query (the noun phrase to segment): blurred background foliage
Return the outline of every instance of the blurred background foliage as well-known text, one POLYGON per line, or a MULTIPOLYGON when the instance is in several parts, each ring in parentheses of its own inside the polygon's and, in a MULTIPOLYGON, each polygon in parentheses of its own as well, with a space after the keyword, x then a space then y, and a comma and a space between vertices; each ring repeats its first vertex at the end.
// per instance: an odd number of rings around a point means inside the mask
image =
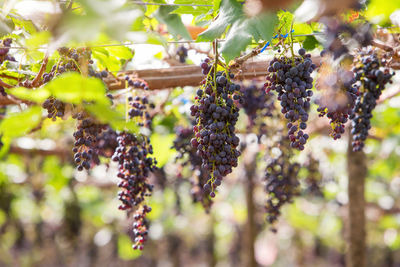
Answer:
MULTIPOLYGON (((275 234, 265 222, 264 208, 265 196, 263 180, 265 164, 265 146, 254 144, 255 135, 240 135, 245 158, 252 152, 257 152, 257 164, 254 176, 246 176, 243 161, 223 183, 211 211, 207 214, 199 203, 193 203, 190 179, 192 173, 175 162, 176 153, 172 148, 176 126, 190 126, 190 106, 195 88, 186 87, 157 91, 151 95, 152 100, 164 109, 154 117, 154 132, 151 139, 160 170, 150 178, 156 189, 149 203, 152 208, 149 218, 151 222, 150 239, 142 252, 131 250, 131 217, 118 210, 116 165, 102 158, 102 164, 87 172, 77 172, 74 168, 70 151, 73 144, 72 133, 75 126, 74 119, 41 120, 42 110, 34 106, 26 109, 17 105, 2 107, 9 116, 0 123, 4 146, 1 151, 0 172, 0 266, 248 266, 249 215, 253 218, 256 240, 254 245, 255 259, 259 266, 343 266, 346 247, 344 226, 347 218, 346 138, 335 141, 323 134, 316 133, 311 138, 305 151, 296 156, 302 164, 307 164, 309 153, 318 160, 317 173, 321 174, 322 194, 312 194, 307 191, 308 168, 301 171, 302 196, 295 199, 293 204, 285 206, 275 234), (247 203, 249 178, 255 185, 250 194, 253 203, 247 203), (54 156, 36 151, 57 150, 54 156), (248 215, 248 205, 254 205, 255 209, 248 215), (40 124, 40 129, 28 133, 40 124)), ((92 46, 93 57, 99 70, 106 69, 113 72, 129 69, 141 69, 171 66, 171 56, 179 45, 170 41, 196 39, 198 33, 209 27, 197 40, 209 41, 224 36, 227 41, 221 49, 225 59, 229 61, 257 41, 271 39, 277 14, 265 13, 256 18, 246 16, 240 3, 234 0, 225 1, 175 0, 175 4, 206 4, 210 6, 177 6, 141 5, 138 1, 100 0, 64 1, 0 1, 0 31, 2 35, 15 38, 17 45, 28 49, 11 51, 21 63, 18 67, 21 74, 37 73, 46 52, 50 55, 49 62, 55 62, 59 56, 55 49, 61 46, 92 46), (134 45, 101 47, 101 46, 129 40, 134 45), (219 23, 209 28, 211 20, 218 14, 219 23)), ((368 266, 400 266, 400 166, 398 162, 400 151, 400 97, 394 97, 379 105, 374 113, 372 134, 375 138, 368 140, 365 150, 368 162, 368 175, 366 183, 368 246, 368 266)), ((60 98, 79 102, 104 100, 105 85, 89 80, 83 88, 78 77, 67 77, 56 85, 47 86, 39 93, 16 91, 17 96, 39 103, 47 98, 48 91, 60 98), (78 94, 83 90, 87 92, 91 88, 93 93, 78 94)), ((381 26, 390 25, 390 16, 400 5, 397 1, 369 1, 365 16, 381 26)), ((114 128, 119 129, 124 121, 124 105, 120 104, 112 114, 107 105, 92 111, 97 117, 111 123, 114 128)), ((197 43, 190 47, 187 62, 198 64, 205 55, 194 51, 210 49, 210 43, 197 43)), ((296 21, 296 34, 310 33, 321 28, 318 23, 304 24, 296 21)), ((15 75, 11 61, 0 65, 0 74, 15 75)), ((319 39, 312 37, 302 38, 317 52, 320 48, 319 39)), ((242 113, 238 132, 246 132, 246 116, 242 113)), ((162 0, 153 3, 167 3, 162 0)))

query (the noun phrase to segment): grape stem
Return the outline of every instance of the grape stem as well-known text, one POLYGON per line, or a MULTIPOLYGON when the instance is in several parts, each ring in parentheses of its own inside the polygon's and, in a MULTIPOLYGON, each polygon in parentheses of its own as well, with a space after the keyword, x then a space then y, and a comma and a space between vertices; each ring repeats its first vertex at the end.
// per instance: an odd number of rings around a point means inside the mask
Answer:
POLYGON ((36 76, 32 81, 32 83, 31 83, 33 87, 37 87, 38 86, 40 81, 43 74, 46 69, 46 68, 48 61, 48 54, 46 54, 43 60, 39 71, 36 76))

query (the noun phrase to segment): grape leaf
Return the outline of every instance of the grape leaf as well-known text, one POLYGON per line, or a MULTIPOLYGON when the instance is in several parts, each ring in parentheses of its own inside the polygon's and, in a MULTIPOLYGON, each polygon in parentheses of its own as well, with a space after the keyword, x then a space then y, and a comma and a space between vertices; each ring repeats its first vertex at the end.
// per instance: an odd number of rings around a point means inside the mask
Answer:
POLYGON ((222 54, 226 62, 228 62, 234 58, 240 55, 240 52, 246 49, 247 45, 251 44, 253 38, 257 41, 261 39, 265 40, 269 40, 272 36, 276 20, 277 20, 276 16, 272 14, 263 14, 263 15, 250 18, 244 18, 235 22, 232 26, 227 35, 221 49, 222 54))
POLYGON ((65 73, 57 77, 45 85, 44 88, 50 92, 53 96, 62 101, 69 103, 75 104, 79 104, 85 101, 93 101, 99 103, 106 104, 110 102, 108 98, 105 96, 106 92, 106 88, 104 83, 99 79, 91 77, 84 77, 77 73, 69 72, 70 73, 65 73))
POLYGON ((41 108, 37 106, 33 106, 21 112, 11 114, 1 121, 0 126, 0 134, 6 137, 11 138, 21 136, 26 134, 38 125, 41 120, 41 116, 42 112, 41 108))
POLYGON ((304 43, 303 41, 303 48, 307 50, 312 50, 316 48, 319 44, 319 43, 315 37, 313 36, 308 36, 305 39, 304 43))
POLYGON ((34 90, 23 87, 15 87, 17 88, 6 89, 7 93, 16 97, 23 100, 27 100, 38 103, 42 103, 45 100, 50 96, 50 92, 45 88, 41 88, 34 90))
POLYGON ((166 24, 168 28, 168 32, 174 36, 177 40, 180 36, 187 40, 191 40, 191 37, 189 33, 183 23, 179 15, 175 14, 171 14, 171 12, 175 10, 177 8, 173 6, 160 6, 160 7, 155 13, 155 17, 162 23, 166 24))
POLYGON ((218 38, 224 33, 228 26, 235 22, 235 21, 240 20, 245 16, 243 12, 242 7, 236 0, 222 0, 217 19, 209 26, 209 28, 198 36, 197 41, 212 41, 217 38, 218 38))

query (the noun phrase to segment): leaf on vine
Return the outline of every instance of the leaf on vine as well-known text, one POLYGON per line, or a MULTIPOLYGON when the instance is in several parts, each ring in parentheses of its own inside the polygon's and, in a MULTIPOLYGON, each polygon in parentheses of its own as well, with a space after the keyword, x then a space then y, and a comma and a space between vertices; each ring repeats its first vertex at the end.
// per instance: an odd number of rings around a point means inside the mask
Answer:
POLYGON ((70 72, 61 75, 57 77, 45 85, 44 88, 50 92, 54 97, 64 102, 75 104, 79 104, 85 101, 92 101, 97 103, 106 104, 110 102, 106 95, 106 88, 104 83, 99 79, 91 77, 84 77, 77 73, 70 72))
POLYGON ((248 45, 251 44, 253 38, 257 41, 261 39, 264 40, 269 40, 272 36, 275 24, 277 17, 273 14, 262 14, 264 15, 257 16, 250 18, 242 19, 241 21, 237 21, 233 24, 226 37, 221 49, 222 54, 226 62, 228 62, 234 58, 240 55, 241 51, 245 50, 248 45))
POLYGON ((307 36, 304 41, 303 44, 303 48, 307 50, 312 50, 316 48, 319 44, 318 40, 313 36, 307 36))
POLYGON ((168 28, 168 32, 174 36, 177 40, 180 36, 185 39, 187 40, 191 40, 191 37, 178 14, 172 14, 170 13, 176 9, 176 7, 166 6, 160 6, 160 8, 155 12, 155 16, 161 23, 166 24, 168 28))
POLYGON ((6 137, 11 138, 18 137, 26 134, 34 128, 39 124, 41 120, 41 116, 42 112, 41 107, 33 106, 21 112, 9 114, 6 118, 1 121, 0 126, 0 134, 6 137))
POLYGON ((85 105, 85 109, 95 116, 99 121, 103 123, 110 124, 113 129, 120 131, 127 130, 132 133, 138 133, 139 131, 138 126, 133 121, 126 122, 125 115, 115 110, 111 109, 110 105, 104 104, 94 103, 96 104, 89 104, 85 105))
POLYGON ((236 21, 243 19, 244 15, 241 5, 235 0, 222 0, 221 2, 219 14, 216 20, 210 25, 208 29, 198 36, 197 41, 212 41, 217 38, 218 38, 224 33, 228 26, 232 24, 236 21))
POLYGON ((43 102, 50 96, 50 92, 45 88, 39 88, 34 90, 23 87, 15 87, 17 88, 6 89, 7 93, 16 97, 22 100, 26 100, 38 103, 42 103, 43 102))

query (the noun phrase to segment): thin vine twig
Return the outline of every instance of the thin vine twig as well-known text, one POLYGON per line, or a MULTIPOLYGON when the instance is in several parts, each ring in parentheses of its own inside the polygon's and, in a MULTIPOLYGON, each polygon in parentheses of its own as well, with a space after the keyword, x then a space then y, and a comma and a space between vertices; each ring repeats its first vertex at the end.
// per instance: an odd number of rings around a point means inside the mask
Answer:
POLYGON ((41 78, 43 74, 46 69, 46 68, 48 61, 48 55, 46 54, 44 58, 41 66, 39 71, 34 79, 33 81, 32 79, 32 85, 33 87, 37 87, 39 84, 41 78))

